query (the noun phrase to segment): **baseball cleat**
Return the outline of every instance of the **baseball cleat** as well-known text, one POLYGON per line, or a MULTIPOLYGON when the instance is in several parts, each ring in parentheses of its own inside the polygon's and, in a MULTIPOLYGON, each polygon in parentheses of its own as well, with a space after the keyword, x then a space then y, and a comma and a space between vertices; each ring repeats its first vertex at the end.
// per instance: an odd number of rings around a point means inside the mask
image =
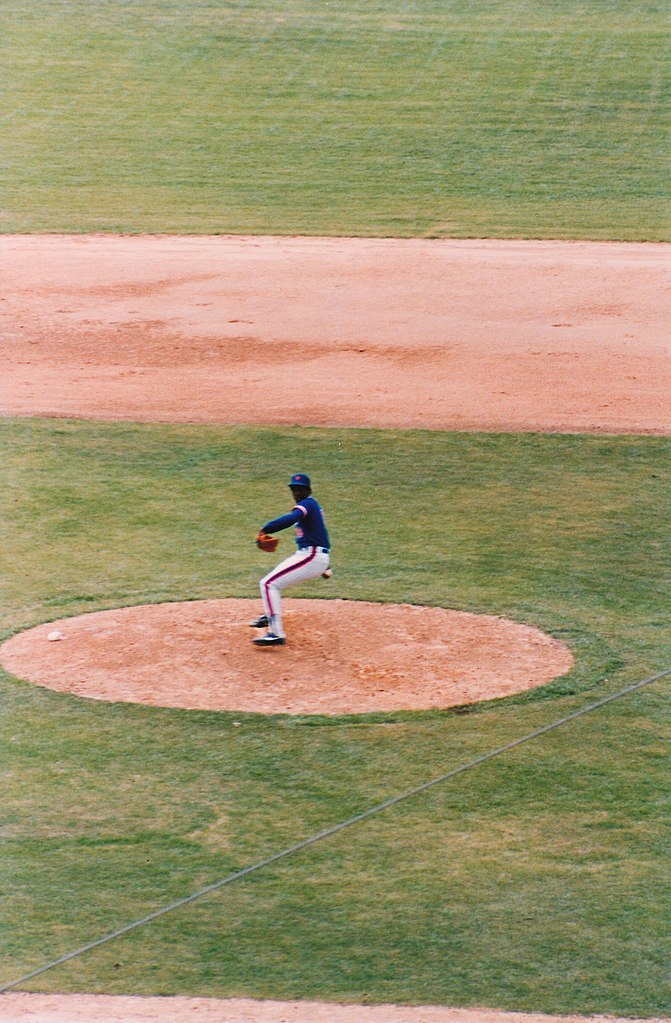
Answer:
POLYGON ((259 646, 269 646, 282 645, 285 643, 285 639, 272 633, 268 633, 264 635, 253 639, 253 643, 259 646))
POLYGON ((261 615, 249 623, 251 628, 265 628, 269 624, 268 619, 266 615, 261 615))

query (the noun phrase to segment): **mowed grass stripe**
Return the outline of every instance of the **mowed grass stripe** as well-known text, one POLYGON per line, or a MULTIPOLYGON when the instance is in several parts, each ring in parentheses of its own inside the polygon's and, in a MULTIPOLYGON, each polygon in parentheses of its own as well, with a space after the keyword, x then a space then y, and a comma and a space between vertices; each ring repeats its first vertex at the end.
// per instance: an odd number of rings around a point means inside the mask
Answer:
POLYGON ((549 7, 520 0, 499 4, 418 4, 399 12, 396 4, 329 4, 328 14, 297 0, 282 6, 262 2, 218 8, 198 3, 70 4, 33 0, 9 17, 5 58, 12 87, 4 160, 5 197, 4 230, 101 230, 389 235, 668 238, 667 20, 661 7, 615 3, 595 12, 573 2, 549 7))
POLYGON ((351 827, 366 821, 380 813, 392 808, 487 762, 570 723, 585 714, 592 713, 647 686, 664 679, 671 674, 671 667, 664 671, 626 687, 541 728, 530 734, 515 740, 498 749, 486 753, 471 762, 452 769, 438 778, 430 779, 410 791, 390 797, 382 803, 301 841, 260 861, 234 873, 153 912, 60 957, 23 976, 3 984, 0 993, 22 986, 36 977, 84 955, 103 945, 121 938, 141 927, 145 926, 170 913, 175 912, 221 889, 273 864, 292 856, 351 827))

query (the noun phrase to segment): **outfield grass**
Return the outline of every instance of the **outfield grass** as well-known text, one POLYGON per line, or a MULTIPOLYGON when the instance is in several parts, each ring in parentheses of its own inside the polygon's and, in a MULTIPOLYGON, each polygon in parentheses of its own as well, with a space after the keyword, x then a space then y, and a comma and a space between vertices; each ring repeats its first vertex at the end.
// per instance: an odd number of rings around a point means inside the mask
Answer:
MULTIPOLYGON (((464 711, 383 714, 333 718, 218 714, 95 703, 1 677, 3 772, 3 950, 0 981, 5 981, 297 841, 671 664, 668 439, 162 426, 23 420, 2 423, 3 635, 51 618, 123 604, 222 596, 253 596, 264 565, 250 540, 261 518, 283 508, 286 476, 297 466, 313 472, 334 538, 336 571, 331 596, 433 604, 500 613, 541 626, 571 644, 577 663, 572 674, 538 691, 464 711)), ((671 1010, 668 957, 669 680, 611 705, 32 982, 31 989, 483 1005, 536 1011, 668 1015, 671 1010)))
POLYGON ((0 229, 9 232, 77 231, 586 238, 669 240, 671 209, 668 186, 669 5, 625 0, 539 2, 535 0, 419 0, 401 5, 394 0, 332 0, 328 3, 190 0, 26 0, 5 11, 0 51, 7 81, 0 184, 4 195, 0 229))

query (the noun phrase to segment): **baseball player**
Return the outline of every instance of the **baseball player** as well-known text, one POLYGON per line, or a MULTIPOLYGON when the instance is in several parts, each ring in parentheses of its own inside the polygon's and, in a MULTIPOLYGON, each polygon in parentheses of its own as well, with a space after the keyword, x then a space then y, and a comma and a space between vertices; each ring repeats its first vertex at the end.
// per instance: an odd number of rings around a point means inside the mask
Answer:
POLYGON ((270 535, 294 525, 297 551, 280 563, 260 581, 260 590, 265 613, 250 623, 253 628, 267 628, 266 634, 256 637, 253 641, 258 647, 271 647, 285 644, 285 636, 282 617, 282 589, 317 577, 330 575, 330 542, 322 509, 312 494, 310 477, 301 473, 295 473, 291 478, 289 485, 295 504, 291 511, 266 523, 260 530, 256 540, 258 546, 265 550, 274 550, 278 543, 277 538, 270 535))

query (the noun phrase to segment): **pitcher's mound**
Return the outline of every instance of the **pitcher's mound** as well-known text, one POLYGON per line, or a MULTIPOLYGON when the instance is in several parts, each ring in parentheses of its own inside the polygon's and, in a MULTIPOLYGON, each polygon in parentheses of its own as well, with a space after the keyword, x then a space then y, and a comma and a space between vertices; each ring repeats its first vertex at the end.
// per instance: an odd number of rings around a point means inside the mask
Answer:
POLYGON ((449 707, 507 695, 546 683, 571 669, 574 660, 567 647, 537 629, 497 617, 454 612, 442 608, 332 600, 284 600, 287 645, 260 650, 250 642, 257 633, 248 623, 261 612, 258 600, 224 599, 123 608, 47 623, 13 637, 0 648, 0 662, 10 672, 44 687, 95 699, 184 708, 294 714, 340 714, 449 707), (50 641, 56 632, 64 638, 50 641))

